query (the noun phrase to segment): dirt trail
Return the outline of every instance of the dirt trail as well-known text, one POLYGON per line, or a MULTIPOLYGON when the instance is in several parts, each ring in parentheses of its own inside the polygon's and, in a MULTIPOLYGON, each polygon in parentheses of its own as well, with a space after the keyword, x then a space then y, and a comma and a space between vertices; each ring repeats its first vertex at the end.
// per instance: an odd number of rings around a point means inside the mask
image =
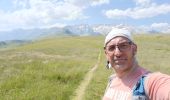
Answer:
POLYGON ((101 56, 101 51, 100 51, 98 56, 98 60, 94 67, 86 74, 84 79, 81 83, 77 89, 75 93, 76 93, 76 94, 75 98, 74 96, 72 100, 82 100, 85 93, 85 91, 93 76, 94 71, 98 68, 98 66, 101 56))

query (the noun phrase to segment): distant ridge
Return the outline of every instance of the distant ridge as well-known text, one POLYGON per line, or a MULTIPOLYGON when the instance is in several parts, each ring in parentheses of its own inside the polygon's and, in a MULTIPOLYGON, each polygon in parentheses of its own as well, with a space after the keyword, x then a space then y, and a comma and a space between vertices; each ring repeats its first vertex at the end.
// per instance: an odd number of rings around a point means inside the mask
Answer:
POLYGON ((76 25, 74 26, 68 26, 60 28, 56 27, 46 28, 42 28, 26 29, 17 29, 9 31, 0 31, 0 41, 13 40, 31 40, 45 37, 54 36, 80 36, 95 35, 99 35, 99 33, 93 31, 93 30, 90 26, 86 25, 76 25))
POLYGON ((33 41, 23 40, 8 40, 4 41, 0 41, 0 48, 4 48, 17 46, 22 45, 27 43, 31 43, 33 41))
POLYGON ((119 27, 123 26, 127 27, 132 30, 135 31, 133 32, 138 34, 143 33, 150 33, 155 34, 160 33, 162 32, 157 30, 151 29, 152 30, 147 29, 147 30, 142 29, 133 27, 131 26, 125 25, 119 24, 121 25, 102 24, 94 25, 83 24, 79 25, 71 25, 63 27, 59 27, 43 28, 24 29, 17 29, 9 31, 0 31, 0 41, 13 40, 31 40, 43 38, 47 37, 60 36, 83 36, 106 35, 112 28, 113 27, 119 27))

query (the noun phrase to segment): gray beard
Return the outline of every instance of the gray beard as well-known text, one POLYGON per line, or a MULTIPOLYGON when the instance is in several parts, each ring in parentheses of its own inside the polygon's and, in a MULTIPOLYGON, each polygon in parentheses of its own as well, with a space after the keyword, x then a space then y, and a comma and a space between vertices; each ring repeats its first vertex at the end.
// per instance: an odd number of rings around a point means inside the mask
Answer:
POLYGON ((125 65, 115 65, 115 69, 121 69, 125 67, 125 65))
MULTIPOLYGON (((119 69, 119 70, 125 67, 126 67, 126 66, 122 64, 123 65, 117 65, 113 66, 116 68, 114 69, 119 69)), ((133 62, 132 67, 134 63, 138 63, 135 55, 133 57, 133 62)))

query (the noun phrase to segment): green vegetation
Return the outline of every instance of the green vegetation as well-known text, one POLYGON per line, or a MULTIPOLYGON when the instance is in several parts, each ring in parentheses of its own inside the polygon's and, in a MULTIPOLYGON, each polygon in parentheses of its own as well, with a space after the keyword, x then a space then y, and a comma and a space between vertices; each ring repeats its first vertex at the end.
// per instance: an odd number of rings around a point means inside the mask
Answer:
MULTIPOLYGON (((101 49, 102 53, 99 65, 97 69, 93 74, 93 77, 91 81, 86 90, 83 100, 99 100, 102 98, 107 82, 108 77, 113 71, 105 69, 105 61, 106 61, 102 46, 103 46, 104 37, 100 36, 88 37, 72 37, 52 38, 40 40, 24 45, 11 49, 0 50, 0 100, 70 100, 72 96, 76 95, 75 92, 81 82, 88 71, 96 64, 98 59, 98 55, 101 49)), ((134 38, 138 45, 138 53, 137 57, 139 61, 139 64, 152 71, 159 71, 170 74, 170 67, 169 63, 170 55, 170 35, 136 35, 134 38)))
POLYGON ((137 57, 139 61, 140 65, 141 65, 147 69, 151 70, 152 71, 159 71, 165 73, 170 74, 170 62, 169 64, 170 56, 170 35, 163 34, 165 35, 140 35, 136 36, 136 41, 138 45, 138 55, 137 57))
POLYGON ((102 37, 64 37, 62 38, 56 38, 37 41, 33 42, 33 43, 18 47, 13 49, 5 50, 0 51, 0 79, 0 100, 69 100, 72 95, 82 79, 83 79, 85 74, 95 65, 100 48, 102 41, 100 41, 102 37))

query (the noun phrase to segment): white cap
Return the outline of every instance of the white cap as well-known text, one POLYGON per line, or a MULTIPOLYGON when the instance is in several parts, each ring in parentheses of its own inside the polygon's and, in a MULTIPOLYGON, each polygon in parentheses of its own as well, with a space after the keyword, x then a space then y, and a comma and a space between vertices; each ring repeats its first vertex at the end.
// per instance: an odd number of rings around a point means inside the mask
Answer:
POLYGON ((112 29, 107 35, 105 39, 104 48, 108 42, 111 42, 109 41, 116 37, 120 36, 124 37, 128 39, 132 42, 133 42, 133 39, 131 33, 128 29, 122 28, 112 28, 112 29))

